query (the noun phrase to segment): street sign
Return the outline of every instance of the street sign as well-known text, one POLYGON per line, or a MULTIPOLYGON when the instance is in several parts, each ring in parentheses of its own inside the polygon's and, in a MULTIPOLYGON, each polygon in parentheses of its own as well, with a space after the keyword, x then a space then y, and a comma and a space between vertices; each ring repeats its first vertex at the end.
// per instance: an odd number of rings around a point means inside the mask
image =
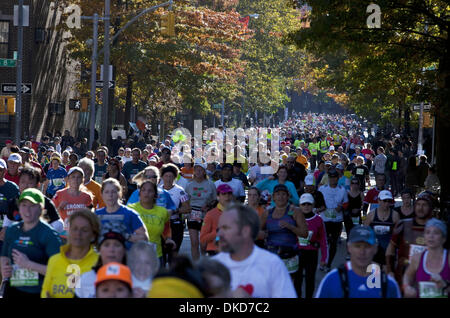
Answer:
MULTIPOLYGON (((22 14, 23 19, 22 24, 23 27, 28 27, 29 25, 29 6, 27 5, 23 5, 23 10, 22 8, 23 16, 22 14)), ((19 24, 19 7, 18 5, 14 5, 14 11, 13 22, 14 26, 18 26, 19 24)))
MULTIPOLYGON (((423 108, 424 111, 430 111, 431 109, 431 104, 429 103, 424 103, 423 108)), ((414 103, 416 104, 413 104, 413 110, 416 111, 420 111, 420 105, 422 104, 418 103, 414 103)))
MULTIPOLYGON (((96 88, 103 88, 103 81, 96 81, 96 88)), ((115 81, 108 81, 109 83, 109 89, 115 88, 115 81)))
POLYGON ((221 109, 222 105, 223 104, 214 104, 213 107, 213 109, 221 109))
POLYGON ((0 59, 0 67, 16 67, 16 62, 18 62, 14 59, 7 59, 4 58, 0 59))
POLYGON ((70 99, 69 102, 69 108, 70 110, 79 111, 81 110, 81 100, 75 99, 70 99))
MULTIPOLYGON (((1 90, 2 94, 16 94, 16 84, 14 83, 3 83, 5 84, 1 84, 1 90)), ((21 90, 22 94, 31 94, 32 92, 32 84, 30 83, 22 83, 22 88, 21 90)))

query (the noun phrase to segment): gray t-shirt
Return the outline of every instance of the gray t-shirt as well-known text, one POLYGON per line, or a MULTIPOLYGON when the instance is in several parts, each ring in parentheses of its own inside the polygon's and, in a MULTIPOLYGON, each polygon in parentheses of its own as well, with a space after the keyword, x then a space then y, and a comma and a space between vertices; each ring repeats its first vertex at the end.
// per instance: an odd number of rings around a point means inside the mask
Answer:
MULTIPOLYGON (((190 196, 190 203, 192 210, 201 211, 202 207, 211 202, 217 198, 216 188, 213 182, 209 180, 204 180, 203 182, 199 183, 192 179, 187 185, 185 189, 186 193, 190 196)), ((202 216, 203 219, 203 213, 202 216)))
POLYGON ((385 166, 387 159, 387 158, 384 154, 380 154, 376 156, 374 160, 374 168, 375 172, 380 173, 380 174, 385 172, 385 166))

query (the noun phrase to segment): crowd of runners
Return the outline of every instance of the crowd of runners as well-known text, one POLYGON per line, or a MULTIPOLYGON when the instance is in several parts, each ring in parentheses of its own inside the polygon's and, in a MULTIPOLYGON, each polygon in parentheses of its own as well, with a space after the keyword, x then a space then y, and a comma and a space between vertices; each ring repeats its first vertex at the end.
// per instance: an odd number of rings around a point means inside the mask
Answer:
POLYGON ((448 245, 448 217, 439 210, 440 183, 435 168, 425 154, 417 154, 417 146, 410 136, 375 131, 353 116, 301 113, 260 135, 254 146, 249 137, 226 139, 226 129, 220 127, 198 144, 186 145, 186 136, 180 132, 158 141, 142 136, 124 142, 118 138, 110 148, 96 144, 89 150, 85 140, 76 141, 67 130, 63 136, 44 136, 38 143, 34 138, 17 145, 8 140, 1 152, 0 167, 0 259, 2 283, 0 292, 3 298, 41 297, 72 298, 182 297, 353 298, 448 297, 450 276, 448 245), (334 262, 342 231, 346 232, 346 261, 336 266, 334 262), (190 235, 190 255, 179 254, 186 229, 190 235), (316 282, 317 268, 326 274, 317 287, 316 282))

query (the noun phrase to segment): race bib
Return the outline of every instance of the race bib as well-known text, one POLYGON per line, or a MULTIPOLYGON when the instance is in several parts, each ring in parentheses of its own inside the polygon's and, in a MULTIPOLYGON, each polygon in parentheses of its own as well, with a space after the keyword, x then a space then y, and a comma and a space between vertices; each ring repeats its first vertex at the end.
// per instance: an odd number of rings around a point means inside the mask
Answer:
POLYGON ((296 256, 286 259, 282 259, 287 269, 290 274, 295 273, 297 270, 298 272, 299 264, 299 258, 297 254, 296 256))
POLYGON ((356 170, 356 174, 359 175, 364 175, 364 169, 360 168, 357 168, 356 170))
POLYGON ((351 220, 352 218, 352 222, 354 225, 358 225, 360 224, 359 221, 360 217, 358 216, 356 217, 352 217, 351 220))
POLYGON ((438 288, 436 283, 432 282, 419 282, 419 297, 422 298, 447 298, 447 296, 443 295, 442 291, 438 288))
POLYGON ((55 187, 59 187, 64 183, 64 179, 62 178, 54 178, 56 179, 52 179, 52 182, 55 187))
POLYGON ((375 225, 374 227, 374 231, 376 235, 384 235, 389 233, 390 232, 390 228, 389 226, 379 225, 375 225))
POLYGON ((192 210, 189 216, 189 221, 194 221, 201 222, 202 220, 202 211, 194 210, 192 210))
POLYGON ((335 219, 337 216, 336 210, 334 209, 326 209, 325 212, 325 216, 330 219, 335 219))
POLYGON ((409 262, 411 263, 412 256, 416 254, 419 254, 425 251, 426 250, 426 246, 411 244, 410 243, 409 252, 409 262))
POLYGON ((313 233, 313 231, 308 231, 308 237, 306 238, 302 237, 298 237, 299 245, 302 246, 306 246, 310 245, 310 241, 312 237, 313 233))
POLYGON ((13 272, 12 276, 10 280, 10 285, 15 287, 30 286, 38 286, 39 284, 39 279, 38 272, 29 270, 29 269, 20 268, 18 265, 14 264, 13 267, 13 272))

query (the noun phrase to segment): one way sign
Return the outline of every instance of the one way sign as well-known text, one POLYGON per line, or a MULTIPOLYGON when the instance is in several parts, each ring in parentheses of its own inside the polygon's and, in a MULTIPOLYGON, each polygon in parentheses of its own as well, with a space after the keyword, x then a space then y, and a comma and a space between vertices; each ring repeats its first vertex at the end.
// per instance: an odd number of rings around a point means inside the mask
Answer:
MULTIPOLYGON (((16 84, 14 83, 4 83, 6 84, 1 84, 1 90, 2 94, 12 94, 12 95, 16 94, 16 84)), ((21 92, 23 94, 31 94, 32 92, 32 84, 30 83, 22 83, 22 87, 21 92)))
POLYGON ((81 101, 77 99, 70 99, 69 102, 69 109, 72 110, 78 111, 81 110, 81 101))
MULTIPOLYGON (((103 81, 96 81, 96 88, 103 88, 103 81)), ((115 81, 108 81, 109 89, 113 89, 115 86, 115 81)))

